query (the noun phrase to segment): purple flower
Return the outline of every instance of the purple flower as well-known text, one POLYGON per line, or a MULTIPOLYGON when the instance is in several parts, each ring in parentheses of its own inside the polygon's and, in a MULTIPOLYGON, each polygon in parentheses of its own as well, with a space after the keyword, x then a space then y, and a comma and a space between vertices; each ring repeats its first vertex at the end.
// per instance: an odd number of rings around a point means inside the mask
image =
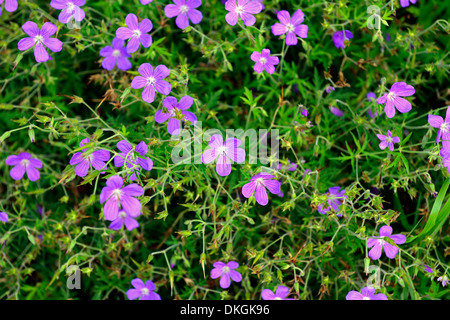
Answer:
POLYGON ((218 175, 223 176, 228 176, 231 172, 231 164, 229 159, 237 163, 241 163, 245 161, 245 156, 246 154, 244 149, 238 148, 241 144, 241 140, 234 138, 227 138, 224 143, 222 136, 218 134, 214 134, 211 138, 209 142, 210 149, 207 149, 202 155, 201 159, 204 164, 208 164, 217 159, 216 167, 216 171, 218 175))
POLYGON ((344 113, 339 109, 333 106, 330 106, 330 110, 335 116, 342 117, 344 116, 344 113))
POLYGON ((154 0, 140 0, 140 1, 142 5, 146 5, 152 2, 154 0))
POLYGON ((37 181, 40 177, 40 173, 37 169, 42 168, 43 163, 39 160, 34 158, 32 160, 30 154, 26 152, 22 152, 16 156, 14 155, 9 156, 6 160, 6 164, 10 166, 14 166, 10 172, 10 176, 15 180, 21 180, 23 177, 26 170, 27 174, 30 181, 37 181))
POLYGON ((0 212, 0 221, 5 222, 3 223, 7 223, 8 221, 8 214, 5 212, 0 212))
POLYGON ((282 10, 277 13, 277 17, 281 23, 276 23, 271 26, 272 32, 275 36, 279 36, 286 33, 286 38, 285 42, 288 46, 292 45, 296 45, 298 43, 297 36, 301 38, 307 38, 308 26, 302 23, 304 20, 304 13, 299 9, 295 11, 291 19, 289 12, 285 10, 282 10))
POLYGON ((448 284, 450 283, 449 279, 444 275, 444 276, 439 277, 437 280, 437 281, 442 282, 442 286, 444 287, 448 284))
POLYGON ((385 41, 386 40, 388 43, 390 41, 391 37, 389 33, 386 33, 385 41))
POLYGON ((387 131, 387 136, 379 134, 377 134, 378 139, 382 140, 381 141, 379 145, 380 149, 383 150, 387 147, 389 147, 389 150, 392 151, 394 150, 394 144, 392 143, 398 143, 400 142, 400 138, 398 137, 392 137, 392 134, 390 130, 387 131))
POLYGON ((307 117, 309 114, 306 108, 302 108, 301 112, 301 116, 302 115, 305 117, 307 117))
POLYGON ((246 184, 242 187, 242 193, 246 198, 250 198, 254 193, 255 199, 259 204, 264 206, 268 204, 268 196, 266 191, 266 187, 272 194, 279 194, 281 190, 281 185, 280 181, 276 180, 274 176, 264 172, 261 172, 253 177, 249 180, 250 182, 246 184))
POLYGON ((31 21, 27 21, 22 27, 23 31, 30 36, 25 38, 21 39, 18 44, 18 50, 23 51, 28 50, 34 46, 34 52, 35 58, 37 62, 44 62, 51 59, 45 47, 49 48, 52 52, 60 52, 62 49, 63 43, 59 40, 55 38, 49 38, 57 32, 57 26, 49 22, 44 23, 40 31, 36 23, 31 21))
POLYGON ((236 25, 236 24, 240 16, 246 26, 250 26, 255 25, 256 19, 253 15, 261 12, 263 8, 262 4, 256 0, 230 0, 225 3, 225 9, 230 12, 226 14, 225 18, 228 24, 232 26, 236 25))
POLYGON ((448 109, 447 107, 445 122, 442 117, 434 115, 429 115, 428 118, 428 122, 431 126, 435 128, 439 128, 436 140, 436 144, 438 144, 442 134, 442 142, 444 149, 446 149, 450 148, 450 106, 448 109))
POLYGON ((366 96, 367 100, 370 102, 370 101, 374 101, 376 100, 376 96, 374 92, 369 92, 366 96))
POLYGON ((52 0, 50 4, 51 7, 58 10, 62 10, 59 15, 58 19, 61 23, 65 24, 69 22, 72 17, 78 22, 82 21, 85 17, 85 12, 80 7, 86 4, 86 0, 52 0))
POLYGON ((134 148, 127 140, 122 140, 117 143, 117 147, 121 152, 116 155, 114 159, 114 165, 117 167, 123 167, 126 161, 126 167, 129 169, 133 169, 130 177, 130 173, 127 173, 127 178, 132 181, 137 179, 136 174, 140 172, 139 167, 145 170, 150 171, 153 166, 153 161, 149 158, 145 156, 148 152, 148 147, 143 140, 134 148))
MULTIPOLYGON (((18 1, 16 0, 5 0, 5 6, 6 11, 11 12, 13 12, 17 10, 18 6, 18 1)), ((0 0, 0 5, 4 2, 4 0, 0 0)), ((0 14, 1 16, 2 11, 0 6, 0 14)))
MULTIPOLYGON (((344 195, 346 190, 344 189, 343 188, 340 192, 340 187, 338 186, 334 186, 336 187, 330 187, 327 196, 328 207, 324 208, 323 204, 319 204, 318 208, 318 212, 322 214, 326 214, 332 208, 336 213, 340 211, 340 207, 343 203, 343 199, 348 197, 344 195)), ((341 214, 337 215, 341 217, 341 214)))
POLYGON ((380 238, 375 239, 371 238, 367 239, 367 247, 369 248, 374 247, 369 251, 369 255, 372 260, 376 260, 380 258, 383 248, 387 257, 391 259, 394 259, 400 249, 397 246, 389 244, 387 241, 383 240, 386 237, 393 241, 396 244, 402 244, 406 242, 406 236, 400 234, 392 235, 392 231, 393 231, 392 227, 386 225, 380 228, 379 233, 380 238))
POLYGON ((358 292, 353 290, 348 293, 346 297, 346 300, 388 300, 386 295, 381 293, 377 294, 375 294, 375 288, 371 287, 366 287, 362 289, 361 293, 358 292))
POLYGON ((297 169, 298 165, 294 163, 290 163, 292 162, 288 159, 288 163, 287 165, 283 167, 281 163, 278 164, 278 166, 277 170, 281 170, 282 169, 290 171, 295 171, 297 169))
POLYGON ((261 294, 261 298, 264 300, 296 300, 294 299, 286 298, 289 294, 289 288, 284 286, 278 286, 275 293, 274 294, 271 290, 267 289, 262 290, 261 294))
MULTIPOLYGON (((278 65, 279 61, 279 58, 275 56, 270 56, 270 50, 268 49, 263 49, 261 53, 254 51, 251 56, 251 60, 255 62, 254 69, 258 74, 262 72, 264 68, 268 74, 273 74, 275 71, 275 65, 278 65)), ((234 0, 230 0, 228 1, 232 1, 234 0)))
POLYGON ((404 82, 397 82, 392 85, 389 93, 385 93, 385 94, 376 100, 377 104, 382 104, 386 103, 385 106, 385 112, 388 118, 394 117, 395 113, 395 107, 400 113, 405 113, 411 110, 412 107, 410 102, 405 99, 401 98, 401 97, 414 95, 415 91, 412 85, 408 85, 404 82))
POLYGON ((331 86, 327 86, 326 91, 328 94, 332 91, 335 91, 335 88, 331 86))
MULTIPOLYGON (((110 158, 110 152, 106 150, 99 150, 89 153, 87 148, 82 150, 82 152, 76 152, 72 157, 70 161, 70 165, 76 165, 75 170, 76 175, 83 177, 87 175, 91 165, 98 171, 106 170, 107 166, 105 162, 107 162, 110 158)), ((82 147, 86 144, 90 143, 89 138, 84 138, 80 143, 80 147, 82 147)))
POLYGON ((138 71, 141 76, 137 76, 132 80, 131 87, 135 89, 139 89, 144 88, 142 95, 143 100, 149 103, 153 102, 155 98, 155 90, 160 93, 164 95, 168 95, 171 90, 171 84, 163 79, 169 76, 170 72, 166 66, 162 65, 158 65, 154 71, 151 64, 147 63, 143 63, 139 68, 138 71))
POLYGON ((307 175, 311 173, 311 170, 307 168, 307 170, 306 168, 302 175, 302 179, 303 178, 307 175))
POLYGON ((193 98, 187 95, 180 99, 179 104, 176 98, 171 96, 164 98, 163 104, 166 110, 158 110, 155 115, 155 121, 158 123, 162 123, 170 119, 167 126, 167 130, 171 135, 176 134, 180 134, 182 129, 182 124, 181 120, 190 122, 194 125, 197 121, 197 117, 192 112, 186 111, 192 106, 193 102, 193 98))
POLYGON ((433 273, 433 271, 429 266, 425 265, 424 266, 424 270, 429 273, 433 273))
POLYGON ((212 279, 220 278, 220 287, 224 289, 230 288, 231 280, 238 282, 242 281, 242 276, 238 271, 232 270, 239 267, 238 263, 234 261, 231 261, 226 264, 222 262, 217 262, 213 264, 214 269, 212 269, 210 274, 212 279))
POLYGON ((345 32, 345 37, 343 31, 337 31, 333 34, 332 38, 333 42, 337 49, 341 48, 342 49, 346 48, 345 47, 345 40, 349 40, 349 39, 353 38, 353 34, 349 31, 348 30, 344 30, 345 32))
POLYGON ((118 38, 114 38, 112 42, 112 46, 106 46, 100 51, 100 55, 106 58, 102 62, 102 67, 107 70, 112 70, 116 64, 119 69, 124 71, 129 70, 132 66, 131 62, 127 59, 131 57, 131 56, 127 51, 125 47, 125 41, 118 38))
POLYGON ((407 7, 411 4, 409 3, 414 4, 415 4, 417 0, 400 0, 400 3, 401 7, 407 7))
POLYGON ((130 231, 138 227, 139 227, 139 223, 131 216, 127 214, 124 210, 120 210, 118 214, 118 217, 110 224, 109 228, 113 230, 120 230, 124 224, 126 228, 129 232, 130 231))
POLYGON ((166 5, 164 11, 166 16, 169 18, 177 17, 175 22, 178 28, 183 29, 189 26, 189 19, 194 24, 200 23, 203 17, 201 12, 194 8, 198 8, 202 4, 201 0, 173 0, 174 4, 170 4, 166 5))
POLYGON ((123 179, 117 175, 109 178, 106 183, 106 187, 103 188, 100 195, 100 202, 101 204, 105 203, 103 210, 104 215, 106 220, 113 221, 119 217, 119 212, 120 206, 130 217, 136 217, 140 215, 141 203, 133 197, 143 196, 144 192, 143 188, 136 184, 131 184, 123 188, 123 179))
POLYGON ((139 300, 161 300, 161 297, 156 293, 153 291, 157 288, 156 287, 153 282, 149 280, 144 283, 141 279, 137 278, 131 281, 131 283, 134 288, 135 289, 129 289, 126 294, 129 300, 133 300, 139 298, 139 300))
POLYGON ((127 27, 121 27, 117 29, 116 33, 116 37, 122 40, 130 39, 127 44, 127 53, 133 53, 137 51, 141 43, 144 48, 148 48, 152 43, 152 37, 148 34, 153 28, 152 22, 148 19, 144 19, 139 23, 137 16, 133 14, 128 14, 125 20, 127 27))

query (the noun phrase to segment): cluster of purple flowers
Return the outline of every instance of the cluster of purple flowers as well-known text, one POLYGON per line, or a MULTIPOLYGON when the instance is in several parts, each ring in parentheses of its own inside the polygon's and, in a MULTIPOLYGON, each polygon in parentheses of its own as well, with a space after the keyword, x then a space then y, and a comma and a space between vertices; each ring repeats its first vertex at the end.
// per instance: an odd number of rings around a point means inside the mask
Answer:
MULTIPOLYGON (((327 214, 331 209, 336 213, 340 211, 340 208, 343 202, 343 200, 348 198, 345 194, 345 189, 339 190, 342 189, 338 186, 334 186, 336 187, 330 187, 328 193, 326 194, 328 199, 327 198, 328 206, 324 208, 324 204, 319 204, 318 208, 318 212, 322 214, 327 214)), ((336 215, 339 216, 343 216, 340 214, 336 215)))

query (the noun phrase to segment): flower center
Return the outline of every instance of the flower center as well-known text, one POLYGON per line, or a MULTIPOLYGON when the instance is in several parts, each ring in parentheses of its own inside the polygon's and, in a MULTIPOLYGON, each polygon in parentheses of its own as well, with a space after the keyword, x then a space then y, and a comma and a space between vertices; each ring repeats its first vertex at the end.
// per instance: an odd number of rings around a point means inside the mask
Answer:
POLYGON ((44 38, 40 35, 36 35, 38 36, 35 36, 34 40, 39 43, 39 42, 43 42, 44 38))
POLYGON ((73 11, 73 10, 75 6, 72 2, 68 2, 70 3, 67 3, 67 9, 69 12, 73 11))
POLYGON ((122 193, 121 189, 115 189, 112 194, 114 196, 119 200, 122 193))
POLYGON ((29 165, 30 161, 26 159, 25 159, 21 161, 22 165, 25 167, 27 167, 29 165))
POLYGON ((139 38, 141 35, 141 31, 137 29, 133 31, 133 36, 139 38))
POLYGON ((243 13, 243 8, 241 6, 237 6, 235 10, 236 13, 239 14, 243 13))
POLYGON ((283 299, 279 297, 275 297, 274 300, 281 300, 283 299))
POLYGON ((188 11, 188 7, 186 5, 182 5, 180 8, 180 12, 182 13, 186 13, 188 11))
POLYGON ((117 49, 113 51, 113 56, 117 58, 118 57, 120 56, 120 50, 117 49))
POLYGON ((450 129, 448 129, 448 125, 447 122, 444 122, 441 126, 441 127, 440 129, 445 132, 446 132, 450 129))
POLYGON ((393 100, 396 96, 397 95, 393 92, 390 92, 387 97, 388 99, 393 100))
POLYGON ((368 297, 363 297, 362 301, 363 300, 372 300, 368 297))
POLYGON ((141 291, 142 295, 148 295, 149 293, 149 289, 147 288, 143 288, 141 291))
POLYGON ((267 58, 263 57, 261 58, 260 59, 260 63, 264 65, 267 61, 267 58))
POLYGON ((293 32, 295 28, 293 24, 290 23, 286 25, 287 32, 293 32))
POLYGON ((225 153, 226 149, 227 149, 226 146, 222 146, 218 148, 217 149, 218 153, 221 154, 225 153))
POLYGON ((230 268, 226 266, 224 267, 223 267, 222 271, 223 269, 223 273, 229 273, 230 269, 230 268))
POLYGON ((125 219, 127 217, 127 213, 126 215, 125 211, 121 211, 119 214, 119 216, 123 219, 125 219))
POLYGON ((156 83, 156 79, 152 76, 148 78, 147 77, 147 81, 149 85, 154 85, 156 83))
POLYGON ((264 179, 262 178, 258 178, 257 180, 256 178, 256 183, 260 185, 263 184, 264 179))

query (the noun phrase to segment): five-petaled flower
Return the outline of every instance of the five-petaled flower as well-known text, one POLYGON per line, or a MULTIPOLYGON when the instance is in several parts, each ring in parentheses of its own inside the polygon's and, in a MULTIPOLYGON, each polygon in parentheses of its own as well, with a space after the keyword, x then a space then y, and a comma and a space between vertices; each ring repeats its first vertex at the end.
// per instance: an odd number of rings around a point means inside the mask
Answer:
POLYGON ((448 283, 449 285, 450 281, 447 277, 446 275, 442 276, 441 275, 438 279, 437 277, 437 281, 441 282, 443 287, 445 287, 448 283))
POLYGON ((428 122, 431 126, 435 128, 439 128, 436 140, 436 144, 438 144, 442 135, 442 143, 444 148, 446 149, 450 148, 450 107, 448 108, 447 108, 445 120, 441 117, 436 115, 429 115, 428 118, 428 122))
POLYGON ((126 294, 129 300, 133 300, 139 298, 139 300, 161 300, 161 297, 156 293, 153 291, 157 288, 156 287, 153 282, 149 280, 144 283, 141 279, 137 278, 131 281, 132 286, 134 287, 133 289, 129 289, 126 294))
POLYGON ((100 195, 100 202, 101 204, 105 203, 103 210, 104 215, 106 220, 113 221, 119 217, 120 206, 130 217, 136 217, 140 215, 141 205, 140 201, 134 198, 135 197, 142 196, 144 192, 143 188, 136 184, 131 184, 123 188, 123 179, 117 175, 109 178, 106 182, 106 187, 103 188, 100 195))
POLYGON ((179 103, 176 98, 171 96, 167 97, 163 100, 163 104, 166 110, 158 110, 155 115, 155 121, 158 123, 162 123, 169 120, 167 127, 169 134, 173 135, 180 134, 182 129, 182 122, 188 121, 193 124, 197 123, 197 119, 196 115, 191 112, 187 111, 193 104, 193 98, 187 95, 181 98, 179 103))
POLYGON ((245 156, 246 154, 244 149, 238 148, 241 144, 241 140, 234 138, 229 138, 224 141, 220 134, 216 134, 211 137, 208 146, 212 148, 206 150, 201 156, 201 160, 204 164, 208 164, 212 162, 217 158, 216 169, 217 174, 221 176, 228 176, 231 172, 231 166, 230 159, 237 163, 241 163, 245 161, 245 156))
MULTIPOLYGON (((9 12, 13 12, 17 10, 18 6, 18 1, 16 0, 0 0, 0 5, 4 2, 5 2, 5 10, 9 12)), ((0 6, 0 16, 2 14, 2 10, 0 6)))
POLYGON ((114 165, 117 167, 123 167, 126 163, 126 167, 130 170, 127 173, 127 178, 132 181, 137 179, 136 173, 140 173, 139 167, 145 170, 150 171, 153 166, 153 161, 145 155, 148 153, 148 147, 143 140, 134 148, 127 140, 122 140, 117 143, 117 147, 121 152, 116 155, 114 159, 114 165))
POLYGON ((20 40, 18 44, 18 50, 23 51, 28 50, 34 46, 34 54, 35 58, 38 63, 47 61, 51 59, 45 47, 49 48, 52 52, 60 52, 64 43, 56 38, 49 38, 57 32, 57 26, 49 22, 44 23, 44 24, 40 30, 37 24, 31 21, 27 21, 22 27, 23 31, 30 36, 20 40))
POLYGON ((415 92, 414 87, 410 85, 408 85, 404 82, 395 82, 391 87, 389 93, 385 93, 385 94, 376 100, 377 104, 385 104, 385 112, 387 117, 390 118, 394 117, 396 108, 400 113, 405 113, 411 110, 412 107, 410 102, 400 97, 412 96, 415 92))
POLYGON ((270 56, 270 50, 268 49, 263 49, 261 53, 254 51, 251 56, 251 60, 255 62, 254 69, 257 73, 261 73, 264 69, 267 73, 272 74, 275 72, 275 65, 278 65, 280 59, 276 56, 270 56))
POLYGON ((189 19, 194 24, 200 23, 203 17, 202 13, 198 10, 194 8, 200 7, 202 3, 201 0, 173 0, 174 4, 170 4, 166 5, 164 9, 165 15, 169 18, 177 17, 175 22, 178 28, 183 29, 189 26, 189 19))
POLYGON ((105 58, 102 62, 102 67, 107 70, 112 70, 116 64, 119 69, 124 71, 129 70, 132 66, 131 62, 127 59, 131 57, 127 50, 124 46, 125 45, 125 41, 116 37, 112 42, 112 46, 106 46, 100 51, 100 55, 105 58))
POLYGON ((3 223, 7 223, 8 222, 8 218, 9 218, 7 213, 5 212, 0 212, 0 221, 5 222, 3 223))
POLYGON ((342 31, 342 30, 335 32, 332 37, 332 40, 337 49, 340 49, 338 48, 344 49, 345 47, 345 40, 348 40, 354 37, 351 31, 346 30, 342 31), (345 31, 345 37, 344 35, 344 31, 345 31))
MULTIPOLYGON (((70 165, 76 165, 75 170, 75 174, 81 177, 83 177, 87 175, 91 165, 97 170, 101 171, 106 169, 106 163, 110 158, 110 152, 106 150, 99 150, 92 152, 88 152, 87 148, 82 150, 82 152, 76 152, 72 157, 70 161, 70 165)), ((84 138, 80 143, 80 147, 82 147, 86 144, 90 143, 89 138, 84 138)))
MULTIPOLYGON (((347 199, 348 198, 345 194, 345 189, 340 190, 340 186, 336 186, 334 187, 330 187, 328 191, 327 196, 328 207, 324 208, 324 204, 319 204, 318 207, 318 212, 322 214, 325 214, 329 212, 331 208, 336 212, 336 213, 340 211, 340 207, 343 203, 343 199, 347 199)), ((341 217, 341 214, 336 215, 341 217)))
POLYGON ((132 89, 139 89, 144 88, 142 95, 142 99, 148 103, 152 103, 155 99, 155 91, 167 96, 171 90, 171 84, 163 79, 169 76, 170 72, 166 66, 162 65, 158 65, 154 70, 151 64, 147 63, 143 63, 139 68, 138 71, 140 75, 133 78, 131 85, 132 89))
POLYGON ((261 172, 256 175, 249 180, 249 182, 242 187, 242 193, 246 198, 250 198, 254 194, 256 202, 264 206, 268 204, 268 196, 266 191, 266 187, 272 194, 279 194, 281 190, 281 182, 275 179, 276 177, 265 172, 261 172))
POLYGON ((126 47, 128 53, 133 53, 137 51, 141 43, 144 48, 148 48, 152 43, 152 37, 148 34, 153 28, 152 22, 148 19, 144 19, 139 23, 137 16, 133 14, 128 14, 125 20, 127 27, 121 27, 117 29, 116 33, 116 37, 120 39, 125 40, 129 39, 126 47))
POLYGON ((289 294, 289 288, 285 286, 278 286, 275 293, 271 290, 267 289, 262 290, 261 295, 262 299, 265 300, 296 300, 291 298, 286 298, 289 294))
POLYGON ((277 17, 281 23, 276 23, 271 26, 272 32, 275 36, 286 34, 285 44, 289 46, 298 44, 297 36, 301 38, 307 38, 308 26, 302 23, 304 20, 304 13, 299 9, 294 12, 291 19, 289 12, 285 10, 282 10, 277 13, 277 17))
POLYGON ((50 4, 51 7, 58 10, 62 10, 58 17, 59 22, 65 24, 69 22, 72 17, 78 22, 82 21, 85 17, 85 13, 83 9, 79 8, 85 4, 87 0, 52 0, 50 4))
POLYGON ((225 9, 230 12, 225 16, 225 18, 228 24, 234 26, 237 22, 240 16, 246 26, 250 26, 255 25, 256 19, 253 15, 262 12, 263 6, 259 1, 255 0, 228 0, 225 4, 225 9))
POLYGON ((361 291, 361 293, 353 290, 348 293, 346 297, 346 300, 388 300, 386 295, 381 293, 377 294, 375 294, 375 288, 371 287, 364 287, 361 291))
POLYGON ((40 173, 37 169, 42 168, 42 162, 35 158, 32 159, 30 154, 26 152, 23 152, 17 155, 12 155, 6 158, 6 164, 10 166, 14 166, 10 171, 10 176, 15 180, 21 180, 23 177, 26 170, 27 174, 30 181, 37 181, 40 177, 40 173))
POLYGON ((367 247, 369 248, 374 247, 369 251, 369 255, 372 260, 376 260, 380 258, 383 250, 384 249, 386 256, 391 259, 394 259, 398 252, 399 248, 383 239, 388 238, 396 244, 402 244, 406 242, 406 236, 401 234, 392 235, 392 231, 393 231, 392 227, 386 225, 381 227, 379 231, 379 238, 371 238, 367 239, 367 247))
POLYGON ((133 217, 128 214, 123 210, 120 210, 117 218, 111 222, 109 228, 113 230, 120 230, 124 224, 126 228, 129 232, 130 231, 138 227, 139 227, 139 223, 134 219, 136 217, 133 217))
POLYGON ((394 143, 398 143, 400 142, 400 138, 396 136, 397 137, 392 137, 392 134, 390 130, 387 131, 387 136, 385 135, 377 134, 378 139, 382 141, 380 142, 379 146, 381 150, 383 150, 387 147, 389 147, 389 150, 392 151, 394 150, 394 143))
POLYGON ((210 273, 212 279, 220 278, 220 287, 224 289, 230 288, 231 280, 235 282, 240 282, 242 279, 242 275, 238 271, 234 270, 240 266, 236 261, 231 261, 226 264, 222 262, 216 262, 213 264, 213 268, 210 273))

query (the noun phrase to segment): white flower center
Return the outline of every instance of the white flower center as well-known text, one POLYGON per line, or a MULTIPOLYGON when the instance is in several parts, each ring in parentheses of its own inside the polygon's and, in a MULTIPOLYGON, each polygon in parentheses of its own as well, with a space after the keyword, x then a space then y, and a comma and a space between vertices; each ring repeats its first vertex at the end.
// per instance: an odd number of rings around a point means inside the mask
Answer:
POLYGON ((445 122, 441 125, 440 129, 444 132, 448 132, 449 128, 448 130, 448 126, 447 122, 445 122))
POLYGON ((362 301, 363 300, 372 300, 368 297, 363 297, 362 301))
POLYGON ((223 273, 229 273, 230 269, 230 268, 226 266, 224 267, 223 267, 222 271, 223 269, 223 273))
POLYGON ((281 300, 283 299, 279 297, 275 297, 274 300, 281 300))
POLYGON ((256 184, 262 185, 264 180, 263 178, 257 178, 255 182, 256 182, 256 184))
POLYGON ((182 5, 180 8, 180 12, 182 13, 186 13, 187 12, 189 8, 185 5, 182 5))
POLYGON ((121 55, 120 52, 121 51, 117 49, 113 51, 113 56, 117 58, 118 57, 121 55))
POLYGON ((286 25, 287 32, 293 32, 295 28, 293 24, 290 23, 286 25))
POLYGON ((264 65, 267 61, 267 58, 263 57, 261 58, 260 59, 260 63, 264 65))
POLYGON ((392 143, 393 141, 393 139, 391 137, 387 136, 386 141, 388 143, 392 143))
POLYGON ((395 99, 396 95, 394 92, 390 92, 387 97, 390 101, 391 100, 395 99))
POLYGON ((73 11, 75 6, 72 2, 68 2, 67 4, 67 8, 66 9, 70 12, 72 12, 73 11))
POLYGON ((112 194, 114 196, 119 200, 122 193, 122 190, 120 189, 115 189, 112 194))
POLYGON ((124 212, 126 211, 121 211, 119 215, 122 219, 125 219, 127 216, 128 215, 124 212))
POLYGON ((133 35, 134 37, 138 37, 138 39, 141 35, 142 34, 140 30, 138 29, 137 29, 133 31, 133 35))
POLYGON ((35 42, 41 43, 40 42, 42 43, 44 39, 41 35, 36 35, 34 38, 35 42))
POLYGON ((149 293, 149 289, 148 288, 145 288, 141 289, 142 296, 143 295, 148 295, 149 293))
POLYGON ((149 85, 154 85, 156 83, 156 79, 152 76, 148 78, 147 77, 147 81, 149 85))
POLYGON ((26 167, 29 165, 30 161, 26 159, 25 159, 21 161, 21 164, 26 167))
POLYGON ((221 154, 225 153, 227 148, 225 147, 227 146, 222 146, 218 148, 217 149, 218 153, 221 154))
POLYGON ((241 6, 237 6, 235 10, 236 13, 239 14, 243 13, 243 8, 241 6))

